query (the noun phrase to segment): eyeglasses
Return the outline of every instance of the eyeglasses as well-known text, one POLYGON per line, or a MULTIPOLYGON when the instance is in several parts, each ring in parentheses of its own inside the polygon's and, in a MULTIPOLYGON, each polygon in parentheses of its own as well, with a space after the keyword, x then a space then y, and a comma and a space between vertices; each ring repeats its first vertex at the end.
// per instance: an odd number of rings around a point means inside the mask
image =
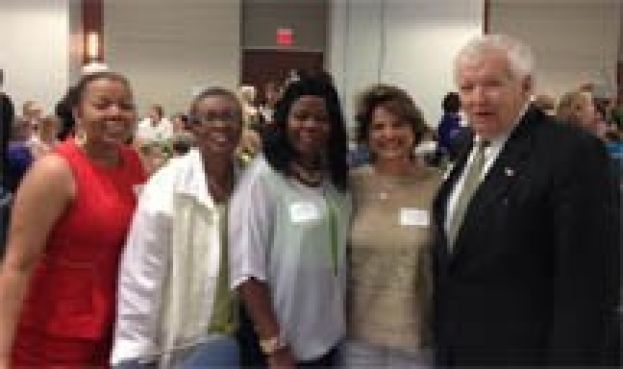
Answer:
POLYGON ((213 125, 219 122, 228 124, 239 123, 241 120, 240 116, 238 113, 231 111, 225 111, 223 112, 218 112, 208 113, 204 115, 191 117, 191 122, 196 125, 213 125))

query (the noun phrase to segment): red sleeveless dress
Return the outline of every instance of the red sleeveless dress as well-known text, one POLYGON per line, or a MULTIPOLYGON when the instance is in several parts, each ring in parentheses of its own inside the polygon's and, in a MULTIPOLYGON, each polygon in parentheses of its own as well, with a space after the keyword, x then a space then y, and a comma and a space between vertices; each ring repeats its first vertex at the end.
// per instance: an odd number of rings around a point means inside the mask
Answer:
POLYGON ((12 355, 13 365, 43 368, 65 366, 82 367, 107 367, 110 350, 116 302, 116 288, 119 259, 136 202, 136 188, 145 181, 144 171, 136 152, 128 147, 119 147, 123 164, 115 168, 105 168, 90 161, 74 141, 70 140, 57 147, 56 152, 68 162, 72 170, 76 186, 76 198, 52 229, 41 261, 33 275, 16 334, 12 355))

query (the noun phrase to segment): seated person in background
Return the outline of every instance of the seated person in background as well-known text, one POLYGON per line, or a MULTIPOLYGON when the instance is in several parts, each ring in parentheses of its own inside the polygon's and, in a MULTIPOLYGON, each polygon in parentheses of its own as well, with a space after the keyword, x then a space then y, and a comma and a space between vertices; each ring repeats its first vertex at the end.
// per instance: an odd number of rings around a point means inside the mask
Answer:
POLYGON ((32 145, 32 149, 33 155, 36 159, 52 151, 58 143, 57 135, 60 129, 60 119, 54 115, 48 115, 41 119, 38 129, 33 136, 32 145))
POLYGON ((595 107, 592 100, 591 94, 588 92, 578 90, 574 90, 562 94, 558 102, 556 109, 556 117, 563 122, 575 125, 599 137, 601 136, 601 125, 596 117, 595 107))
POLYGON ((32 147, 33 127, 32 122, 21 117, 17 117, 14 121, 11 134, 11 138, 8 144, 6 155, 5 182, 7 190, 13 193, 16 191, 19 184, 34 160, 32 147))
POLYGON ((33 130, 37 130, 42 117, 43 112, 43 108, 39 102, 32 100, 28 100, 23 103, 22 108, 22 117, 31 123, 33 130))
POLYGON ((555 115, 556 103, 555 98, 549 95, 545 94, 539 94, 534 96, 532 103, 535 107, 539 109, 548 115, 553 116, 555 115))
POLYGON ((463 128, 461 125, 461 117, 459 113, 461 107, 460 103, 459 96, 456 92, 449 92, 444 98, 442 102, 443 115, 437 127, 438 155, 446 156, 453 161, 457 153, 456 141, 463 128))
POLYGON ((139 122, 135 134, 135 139, 139 145, 150 144, 152 143, 165 144, 171 139, 173 132, 173 128, 171 123, 164 115, 164 110, 162 106, 154 103, 149 109, 146 117, 139 122))
POLYGON ((277 81, 268 81, 264 86, 264 103, 259 107, 260 115, 263 124, 271 124, 273 121, 273 117, 275 106, 277 102, 281 97, 282 93, 282 89, 277 81))

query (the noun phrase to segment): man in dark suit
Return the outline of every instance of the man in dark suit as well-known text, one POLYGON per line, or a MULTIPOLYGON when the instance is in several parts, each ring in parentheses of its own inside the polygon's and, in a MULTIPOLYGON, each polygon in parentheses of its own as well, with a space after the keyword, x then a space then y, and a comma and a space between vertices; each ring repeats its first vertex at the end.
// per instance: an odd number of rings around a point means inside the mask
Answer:
POLYGON ((554 365, 564 367, 571 365, 593 366, 616 364, 618 328, 613 321, 619 292, 619 202, 606 151, 597 139, 570 126, 557 123, 529 104, 533 81, 533 57, 529 48, 517 40, 504 35, 486 35, 471 41, 459 53, 455 61, 455 76, 463 108, 473 131, 472 144, 461 154, 435 199, 433 216, 435 237, 434 257, 435 301, 434 331, 438 365, 453 367, 473 365, 503 367, 554 365))

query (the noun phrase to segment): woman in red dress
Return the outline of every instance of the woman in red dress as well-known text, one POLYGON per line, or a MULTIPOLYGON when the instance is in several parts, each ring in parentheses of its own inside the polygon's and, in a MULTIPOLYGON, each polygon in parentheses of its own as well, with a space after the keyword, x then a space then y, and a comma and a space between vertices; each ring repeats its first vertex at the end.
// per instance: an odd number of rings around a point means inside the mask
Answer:
POLYGON ((78 125, 84 134, 84 139, 68 141, 58 146, 54 153, 37 161, 26 176, 16 195, 9 234, 7 251, 0 274, 0 369, 11 367, 107 367, 113 326, 118 261, 136 202, 136 189, 146 179, 137 153, 123 144, 131 134, 136 121, 136 112, 129 82, 122 76, 108 71, 85 76, 77 86, 78 100, 72 109, 78 125))

